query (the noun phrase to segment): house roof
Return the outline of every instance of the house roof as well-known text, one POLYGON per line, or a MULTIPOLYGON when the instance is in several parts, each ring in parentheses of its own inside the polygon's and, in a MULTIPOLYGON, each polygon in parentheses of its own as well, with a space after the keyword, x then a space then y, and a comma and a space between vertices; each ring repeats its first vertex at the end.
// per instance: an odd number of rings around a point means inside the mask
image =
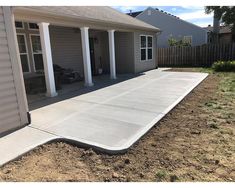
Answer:
MULTIPOLYGON (((144 10, 142 11, 140 11, 127 13, 127 15, 134 17, 135 17, 142 13, 144 10)), ((178 19, 180 19, 180 18, 176 16, 166 12, 162 10, 160 10, 157 8, 155 8, 155 10, 163 13, 170 16, 174 17, 178 19)))
POLYGON ((76 18, 84 20, 100 22, 111 24, 114 24, 123 26, 127 26, 132 28, 139 29, 149 30, 157 32, 161 30, 151 25, 139 20, 126 15, 110 7, 104 6, 26 6, 24 7, 13 7, 16 9, 21 9, 34 11, 61 16, 76 18))
POLYGON ((126 14, 130 16, 132 17, 135 17, 139 15, 139 14, 143 12, 144 11, 139 11, 137 12, 131 12, 126 14))
POLYGON ((178 21, 186 23, 198 28, 202 28, 200 29, 205 30, 206 33, 207 31, 207 30, 199 26, 192 23, 179 18, 179 17, 176 16, 166 12, 157 8, 149 7, 145 9, 145 10, 137 12, 131 12, 126 14, 132 17, 136 17, 147 10, 152 9, 150 10, 154 10, 162 14, 172 18, 178 21))
MULTIPOLYGON (((231 28, 228 26, 220 26, 220 28, 219 33, 222 34, 227 33, 231 33, 231 28)), ((204 28, 208 30, 208 31, 213 32, 213 26, 209 26, 204 28)))

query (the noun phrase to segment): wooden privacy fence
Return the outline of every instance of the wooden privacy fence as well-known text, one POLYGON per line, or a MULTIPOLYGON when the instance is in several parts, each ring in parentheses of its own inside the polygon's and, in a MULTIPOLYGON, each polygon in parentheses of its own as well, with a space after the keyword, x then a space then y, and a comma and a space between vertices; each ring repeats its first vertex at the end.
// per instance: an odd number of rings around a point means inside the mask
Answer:
POLYGON ((235 60, 235 43, 230 43, 232 44, 209 44, 200 46, 188 47, 177 47, 161 48, 157 48, 157 54, 156 52, 157 58, 156 57, 157 61, 159 67, 164 67, 189 66, 189 67, 194 66, 210 66, 216 61, 221 60, 226 61, 231 60, 235 60))

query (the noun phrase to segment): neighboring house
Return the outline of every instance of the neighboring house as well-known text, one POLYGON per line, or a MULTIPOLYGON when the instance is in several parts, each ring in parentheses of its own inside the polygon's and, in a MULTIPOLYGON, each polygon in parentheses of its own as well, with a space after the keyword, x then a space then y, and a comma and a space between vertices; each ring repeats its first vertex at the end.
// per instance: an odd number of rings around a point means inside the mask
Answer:
POLYGON ((0 134, 4 134, 8 131, 18 128, 30 123, 24 80, 31 79, 38 76, 40 71, 44 70, 43 77, 45 77, 46 87, 46 96, 53 97, 57 95, 54 75, 53 64, 57 64, 65 68, 71 68, 77 71, 84 77, 85 86, 93 86, 92 76, 98 69, 102 68, 104 72, 110 74, 111 79, 116 79, 116 73, 136 73, 156 68, 155 54, 156 50, 156 35, 159 31, 159 29, 136 19, 132 18, 109 7, 57 7, 0 7, 0 107, 0 134))
POLYGON ((185 21, 175 16, 160 10, 152 8, 153 7, 148 7, 146 10, 138 12, 129 13, 127 14, 131 16, 157 27, 162 31, 160 35, 157 38, 157 43, 158 47, 169 47, 168 40, 171 36, 172 37, 178 40, 182 39, 188 42, 193 46, 202 45, 206 43, 207 43, 207 31, 204 29, 198 26, 191 23, 185 21))
MULTIPOLYGON (((232 43, 232 32, 230 27, 228 26, 220 26, 219 33, 219 43, 223 43, 225 44, 232 43)), ((213 38, 213 26, 209 25, 207 25, 209 26, 204 28, 207 30, 208 30, 208 43, 212 43, 213 41, 212 42, 213 38)))

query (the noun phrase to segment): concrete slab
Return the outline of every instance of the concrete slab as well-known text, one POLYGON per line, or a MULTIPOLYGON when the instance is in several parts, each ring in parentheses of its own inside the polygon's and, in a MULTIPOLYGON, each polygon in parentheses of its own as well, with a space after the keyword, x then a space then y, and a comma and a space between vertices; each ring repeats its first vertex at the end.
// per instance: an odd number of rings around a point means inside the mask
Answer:
POLYGON ((120 76, 121 82, 116 81, 113 85, 105 85, 105 87, 93 91, 89 90, 81 94, 77 91, 73 93, 72 97, 67 96, 59 96, 64 101, 54 100, 55 103, 31 111, 32 124, 26 127, 4 137, 0 138, 0 165, 10 161, 39 145, 55 139, 63 139, 72 141, 79 144, 88 145, 98 148, 110 153, 115 153, 124 152, 142 136, 163 117, 176 105, 195 87, 204 79, 206 78, 207 74, 201 73, 165 72, 157 70, 153 70, 144 73, 134 78, 130 77, 126 80, 120 76))
POLYGON ((0 138, 0 149, 1 153, 0 158, 0 166, 20 156, 36 147, 45 143, 51 140, 58 138, 60 137, 58 137, 49 133, 44 132, 34 128, 29 127, 25 127, 8 135, 4 137, 0 138))
POLYGON ((156 123, 189 93, 195 87, 208 75, 201 73, 166 72, 154 70, 144 73, 140 76, 91 92, 81 95, 73 97, 62 102, 57 103, 32 111, 32 127, 57 135, 63 138, 102 149, 110 153, 116 153, 125 151, 150 129, 156 123))
POLYGON ((50 127, 59 123, 60 122, 65 120, 74 115, 77 115, 87 110, 92 108, 95 104, 90 104, 92 103, 87 102, 72 100, 66 100, 64 101, 58 102, 54 104, 43 107, 38 109, 31 112, 32 116, 32 124, 36 127, 41 129, 43 128, 50 127))

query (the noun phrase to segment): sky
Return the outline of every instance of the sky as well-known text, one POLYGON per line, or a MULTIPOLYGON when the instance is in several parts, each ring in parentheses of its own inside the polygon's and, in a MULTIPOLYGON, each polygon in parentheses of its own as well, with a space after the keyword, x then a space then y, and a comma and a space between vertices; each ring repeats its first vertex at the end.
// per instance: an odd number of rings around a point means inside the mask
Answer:
MULTIPOLYGON (((179 17, 184 20, 190 22, 199 26, 204 27, 208 26, 209 24, 212 25, 213 21, 213 14, 208 14, 210 15, 205 14, 204 7, 186 6, 153 6, 153 8, 157 8, 166 12, 174 15, 179 17)), ((131 12, 141 11, 146 9, 148 7, 146 6, 114 6, 113 8, 125 13, 129 13, 131 9, 133 11, 131 12)))

